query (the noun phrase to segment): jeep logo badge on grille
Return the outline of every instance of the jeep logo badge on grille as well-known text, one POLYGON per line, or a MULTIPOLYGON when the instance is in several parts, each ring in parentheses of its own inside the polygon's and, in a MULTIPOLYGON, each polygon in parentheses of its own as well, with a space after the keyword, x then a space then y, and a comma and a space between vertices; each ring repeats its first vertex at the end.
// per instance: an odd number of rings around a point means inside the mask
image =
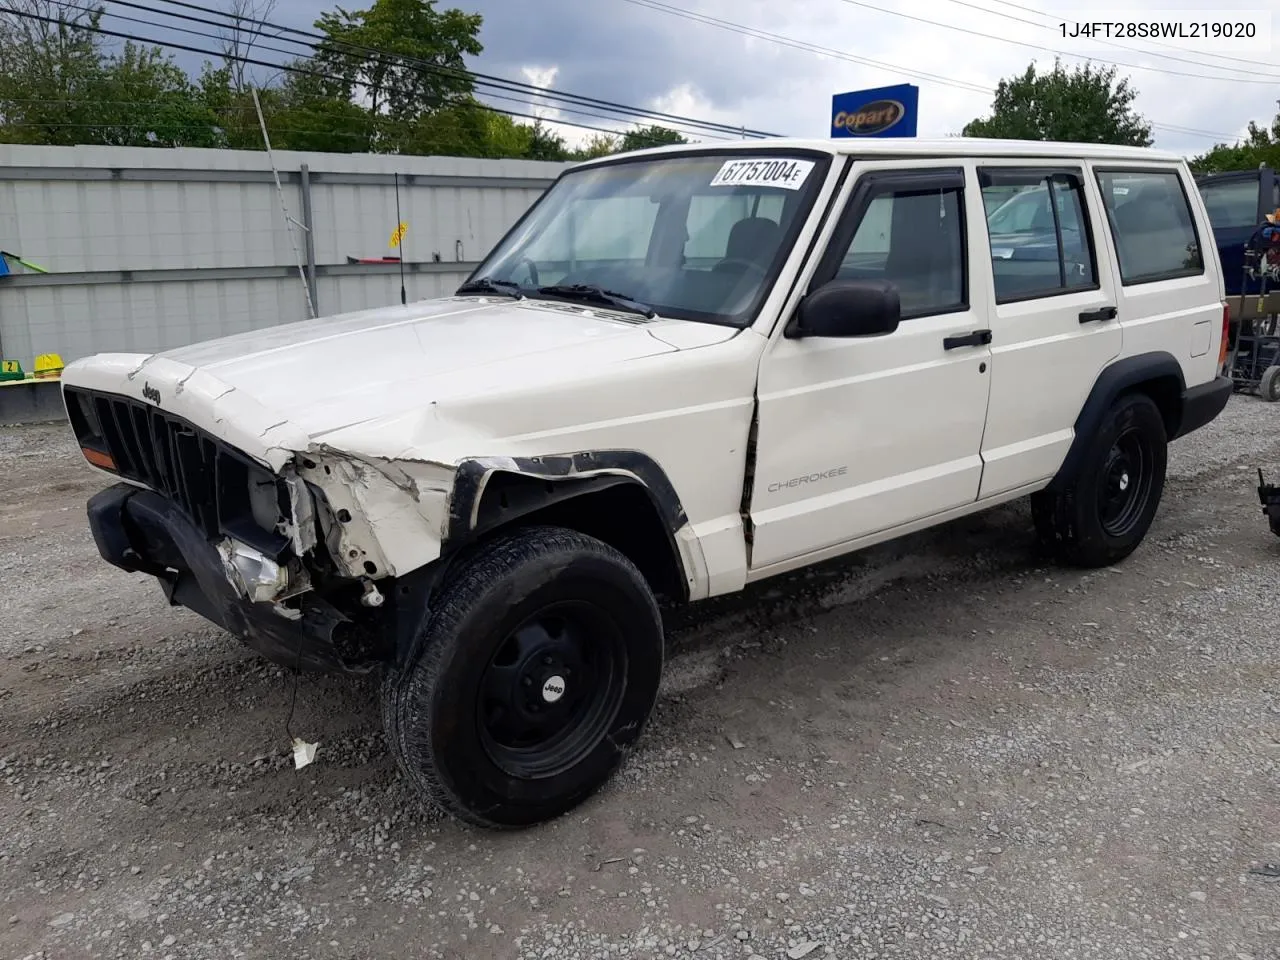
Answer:
POLYGON ((149 383, 145 383, 142 392, 143 397, 149 400, 158 406, 161 401, 161 396, 158 390, 150 386, 149 383))

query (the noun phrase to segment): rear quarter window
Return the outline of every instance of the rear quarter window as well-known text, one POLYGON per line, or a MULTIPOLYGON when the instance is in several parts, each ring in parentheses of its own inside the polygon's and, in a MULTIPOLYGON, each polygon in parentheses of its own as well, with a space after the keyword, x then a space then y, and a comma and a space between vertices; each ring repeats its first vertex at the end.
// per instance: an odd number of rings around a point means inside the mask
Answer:
POLYGON ((1107 169, 1097 171, 1097 177, 1117 255, 1122 283, 1127 286, 1204 274, 1204 260, 1186 187, 1176 170, 1139 170, 1107 169))

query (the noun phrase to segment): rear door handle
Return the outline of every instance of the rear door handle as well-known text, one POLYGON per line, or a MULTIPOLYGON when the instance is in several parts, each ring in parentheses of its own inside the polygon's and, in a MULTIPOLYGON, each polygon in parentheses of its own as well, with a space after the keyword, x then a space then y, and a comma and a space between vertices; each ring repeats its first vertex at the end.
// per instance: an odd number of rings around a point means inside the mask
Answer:
POLYGON ((950 350, 958 347, 986 345, 990 343, 992 338, 991 330, 987 329, 973 331, 967 334, 950 336, 944 339, 944 349, 950 350))
POLYGON ((1107 306, 1091 311, 1084 311, 1079 314, 1079 322, 1082 324, 1091 322, 1102 321, 1113 319, 1117 316, 1117 308, 1113 306, 1107 306))

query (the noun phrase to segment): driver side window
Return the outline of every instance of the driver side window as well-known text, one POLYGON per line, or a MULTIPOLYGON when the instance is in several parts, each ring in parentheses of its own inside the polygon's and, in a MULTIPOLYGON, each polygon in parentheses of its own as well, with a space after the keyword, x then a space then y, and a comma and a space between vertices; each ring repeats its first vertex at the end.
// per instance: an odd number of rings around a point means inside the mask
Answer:
POLYGON ((963 204, 959 187, 904 187, 878 189, 870 199, 838 267, 835 279, 856 280, 880 279, 892 281, 898 287, 903 319, 967 309, 963 204))

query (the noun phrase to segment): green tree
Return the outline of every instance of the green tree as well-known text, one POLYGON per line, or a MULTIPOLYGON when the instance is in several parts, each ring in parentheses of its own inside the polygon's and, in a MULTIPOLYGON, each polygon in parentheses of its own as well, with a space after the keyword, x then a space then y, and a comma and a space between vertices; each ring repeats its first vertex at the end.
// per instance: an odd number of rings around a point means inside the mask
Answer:
POLYGON ((658 125, 653 125, 642 127, 638 127, 625 133, 622 138, 620 148, 623 152, 666 145, 683 144, 688 142, 686 138, 674 130, 658 125))
POLYGON ((1151 146, 1151 125, 1132 109, 1137 93, 1126 78, 1117 79, 1117 68, 1100 68, 1087 64, 1069 71, 1055 60, 1053 70, 1039 74, 1032 63, 1022 75, 999 81, 990 116, 973 120, 963 128, 963 136, 1031 140, 1045 140, 1151 146))
POLYGON ((1263 164, 1273 168, 1280 168, 1280 113, 1273 120, 1269 129, 1250 120, 1247 137, 1231 145, 1217 144, 1204 154, 1190 161, 1193 168, 1197 173, 1212 173, 1230 171, 1255 170, 1263 164))
POLYGON ((486 109, 474 99, 468 99, 424 113, 411 122, 393 126, 383 140, 383 146, 392 151, 409 155, 481 157, 506 155, 506 151, 511 151, 511 155, 519 156, 527 143, 527 129, 510 122, 510 118, 486 109))
POLYGON ((0 14, 0 141, 39 144, 65 144, 88 143, 87 131, 92 128, 97 112, 93 103, 105 70, 104 55, 93 35, 79 28, 83 25, 97 26, 103 11, 66 8, 44 0, 18 0, 0 14), (23 13, 49 18, 52 22, 31 19, 23 13))
POLYGON ((127 42, 119 53, 107 58, 96 101, 97 122, 95 142, 113 145, 179 147, 215 147, 223 145, 217 114, 204 103, 186 73, 160 50, 127 42))
MULTIPOLYGON (((274 148, 308 151, 343 153, 376 152, 392 122, 371 112, 348 98, 334 92, 327 81, 310 73, 291 72, 286 74, 278 86, 260 93, 264 116, 274 148)), ((250 138, 257 150, 262 146, 251 98, 242 96, 239 101, 245 102, 253 125, 250 138)), ((312 65, 307 61, 299 61, 297 66, 310 70, 312 65)))
POLYGON ((572 152, 569 159, 580 161, 599 158, 619 152, 622 148, 620 138, 609 134, 597 133, 590 137, 582 147, 572 152))
POLYGON ((525 159, 550 161, 566 161, 569 157, 569 152, 565 144, 564 138, 547 128, 538 119, 530 129, 530 138, 525 151, 522 155, 525 159))
POLYGON ((485 151, 484 155, 493 158, 523 158, 528 156, 535 128, 527 124, 521 123, 509 116, 492 110, 486 110, 486 128, 483 134, 485 151))
POLYGON ((368 9, 352 11, 336 8, 316 21, 326 36, 313 57, 296 59, 264 82, 252 79, 241 61, 271 29, 264 24, 275 0, 223 0, 240 19, 222 38, 221 62, 206 63, 192 79, 158 48, 130 43, 120 45, 94 32, 103 17, 102 8, 67 6, 59 0, 8 0, 0 12, 0 141, 48 144, 97 144, 143 146, 193 146, 262 150, 262 135, 252 93, 256 87, 273 148, 336 153, 371 152, 565 161, 685 140, 678 133, 659 126, 639 127, 621 135, 597 134, 581 150, 569 151, 562 136, 542 122, 522 123, 476 100, 462 58, 480 53, 480 17, 453 9, 437 10, 435 0, 374 0, 368 9))
POLYGON ((70 8, 49 0, 13 0, 0 15, 0 141, 62 145, 93 144, 140 146, 218 146, 216 116, 200 101, 188 76, 158 48, 127 42, 116 52, 107 51, 101 35, 92 32, 103 16, 102 8, 70 8))
POLYGON ((340 7, 316 20, 315 27, 326 35, 311 61, 317 70, 342 78, 329 95, 340 94, 346 101, 366 103, 371 114, 384 115, 397 122, 410 121, 470 94, 473 86, 465 70, 464 55, 478 56, 483 49, 478 36, 483 17, 455 9, 435 10, 436 0, 375 0, 368 10, 348 11, 340 7))

